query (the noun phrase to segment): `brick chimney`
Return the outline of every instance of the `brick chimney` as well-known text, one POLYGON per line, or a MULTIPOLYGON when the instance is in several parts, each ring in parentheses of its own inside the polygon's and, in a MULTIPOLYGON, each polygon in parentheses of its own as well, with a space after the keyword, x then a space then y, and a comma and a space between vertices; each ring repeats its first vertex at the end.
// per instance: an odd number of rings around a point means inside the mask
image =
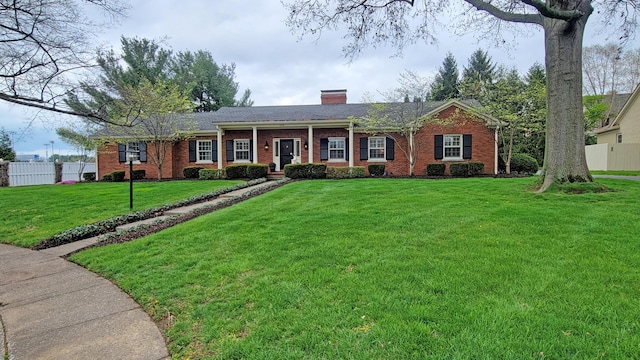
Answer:
POLYGON ((341 89, 339 90, 321 90, 321 104, 346 104, 347 100, 347 94, 346 96, 347 90, 345 89, 341 89))

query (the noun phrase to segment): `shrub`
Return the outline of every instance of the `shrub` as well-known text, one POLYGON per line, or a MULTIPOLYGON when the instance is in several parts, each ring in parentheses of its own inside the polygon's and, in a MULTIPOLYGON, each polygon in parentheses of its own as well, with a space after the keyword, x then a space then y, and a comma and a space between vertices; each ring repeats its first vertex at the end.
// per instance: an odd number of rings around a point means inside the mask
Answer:
POLYGON ((443 163, 432 163, 434 164, 429 164, 427 165, 426 174, 429 176, 444 176, 445 174, 446 165, 443 163))
POLYGON ((385 164, 369 164, 368 167, 369 174, 372 176, 383 176, 385 173, 385 164))
POLYGON ((468 176, 469 170, 469 164, 467 163, 454 163, 450 164, 449 169, 450 175, 455 176, 464 177, 468 176))
POLYGON ((83 178, 86 181, 95 181, 96 179, 96 173, 94 172, 87 172, 82 174, 83 178))
POLYGON ((309 164, 286 164, 284 167, 284 173, 285 177, 288 177, 292 179, 306 178, 310 178, 309 164))
POLYGON ((484 163, 480 162, 469 162, 468 165, 468 175, 471 176, 475 176, 480 175, 484 173, 484 163))
POLYGON ((365 170, 364 166, 348 167, 341 167, 327 166, 326 175, 327 178, 332 179, 358 178, 362 178, 365 177, 365 170))
POLYGON ((251 164, 246 166, 246 176, 250 179, 266 178, 268 171, 268 165, 264 164, 251 164))
POLYGON ((199 179, 204 180, 216 180, 225 179, 226 177, 226 173, 224 169, 208 169, 204 168, 206 169, 201 169, 199 172, 199 179))
POLYGON ((325 178, 326 176, 327 165, 323 163, 313 163, 309 165, 310 178, 315 179, 325 178))
POLYGON ((111 173, 107 173, 109 174, 104 174, 102 178, 103 181, 109 181, 109 182, 113 181, 113 174, 111 173))
POLYGON ((526 154, 518 153, 513 153, 511 160, 511 172, 515 172, 527 174, 535 174, 538 170, 538 164, 536 160, 532 157, 526 154))
POLYGON ((112 174, 114 183, 115 182, 120 182, 124 181, 125 177, 125 171, 114 171, 112 174))
POLYGON ((247 165, 230 165, 225 168, 226 172, 227 179, 233 179, 246 178, 247 176, 246 169, 247 171, 247 165))
POLYGON ((188 166, 190 167, 185 167, 183 170, 183 174, 185 178, 190 179, 195 179, 199 177, 199 171, 205 167, 199 166, 188 166))
POLYGON ((139 169, 137 170, 133 170, 132 173, 132 180, 140 180, 145 178, 146 176, 146 171, 143 169, 139 169))

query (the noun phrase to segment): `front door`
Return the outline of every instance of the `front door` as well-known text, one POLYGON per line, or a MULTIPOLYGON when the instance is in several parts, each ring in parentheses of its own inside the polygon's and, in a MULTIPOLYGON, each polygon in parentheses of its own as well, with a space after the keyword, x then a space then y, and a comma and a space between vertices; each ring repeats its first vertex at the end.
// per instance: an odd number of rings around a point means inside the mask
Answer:
POLYGON ((285 165, 291 163, 294 154, 293 153, 294 149, 293 148, 293 140, 280 140, 280 169, 283 170, 285 165))

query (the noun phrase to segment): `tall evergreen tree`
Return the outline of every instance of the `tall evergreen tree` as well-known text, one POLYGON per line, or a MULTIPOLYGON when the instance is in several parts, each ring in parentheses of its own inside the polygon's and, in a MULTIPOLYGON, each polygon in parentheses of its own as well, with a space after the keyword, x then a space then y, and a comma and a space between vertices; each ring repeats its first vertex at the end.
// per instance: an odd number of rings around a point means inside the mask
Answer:
POLYGON ((459 74, 456 61, 453 55, 449 52, 443 62, 443 64, 435 78, 431 86, 431 99, 437 101, 451 99, 459 97, 459 74))
POLYGON ((5 161, 15 161, 16 154, 12 146, 11 140, 8 132, 4 128, 0 128, 0 159, 3 159, 5 161))
POLYGON ((464 68, 462 80, 460 86, 460 94, 462 98, 470 98, 478 100, 484 105, 486 105, 488 94, 496 76, 496 65, 492 61, 488 53, 479 48, 470 56, 468 66, 464 68))

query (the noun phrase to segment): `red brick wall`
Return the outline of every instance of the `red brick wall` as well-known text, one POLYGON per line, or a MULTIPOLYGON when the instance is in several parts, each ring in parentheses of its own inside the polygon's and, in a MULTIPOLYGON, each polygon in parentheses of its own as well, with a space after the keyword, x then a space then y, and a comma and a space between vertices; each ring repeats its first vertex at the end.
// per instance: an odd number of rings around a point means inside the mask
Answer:
MULTIPOLYGON (((97 152, 98 160, 98 175, 101 179, 103 175, 110 173, 114 171, 122 170, 126 171, 125 177, 129 179, 129 163, 119 163, 118 152, 118 148, 116 143, 109 143, 99 147, 97 152)), ((138 170, 145 169, 146 178, 155 179, 158 177, 158 169, 155 163, 152 159, 153 153, 156 150, 152 144, 147 144, 147 161, 139 164, 135 163, 133 166, 134 170, 138 170)), ((174 156, 174 149, 175 145, 169 145, 163 162, 162 177, 165 178, 182 177, 175 175, 175 162, 171 160, 174 156)))

